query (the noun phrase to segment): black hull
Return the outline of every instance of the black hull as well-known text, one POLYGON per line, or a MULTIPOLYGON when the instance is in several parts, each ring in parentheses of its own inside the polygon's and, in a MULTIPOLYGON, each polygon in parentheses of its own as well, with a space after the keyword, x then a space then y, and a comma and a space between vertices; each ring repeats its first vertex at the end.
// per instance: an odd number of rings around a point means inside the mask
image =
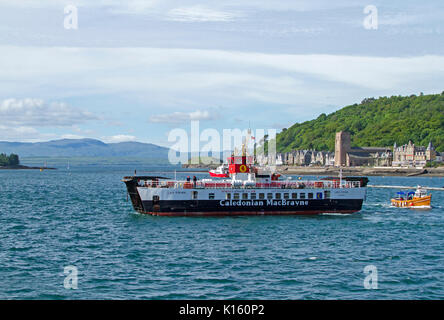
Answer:
POLYGON ((224 201, 224 205, 221 205, 221 200, 202 200, 196 201, 192 200, 182 201, 177 200, 167 201, 159 201, 159 203, 154 205, 152 201, 143 201, 143 210, 139 210, 135 209, 141 213, 164 216, 223 216, 246 215, 313 215, 325 213, 341 213, 348 214, 360 211, 362 207, 363 199, 357 199, 337 200, 330 199, 326 200, 313 200, 297 201, 296 205, 289 200, 282 204, 277 203, 267 204, 266 199, 261 206, 251 205, 242 205, 242 201, 234 201, 231 204, 224 201))

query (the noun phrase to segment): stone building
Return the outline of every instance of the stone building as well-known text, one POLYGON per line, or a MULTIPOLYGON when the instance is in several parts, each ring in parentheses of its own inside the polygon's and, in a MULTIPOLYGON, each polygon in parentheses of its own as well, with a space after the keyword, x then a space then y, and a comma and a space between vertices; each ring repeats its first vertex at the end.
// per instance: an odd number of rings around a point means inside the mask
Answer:
POLYGON ((327 166, 333 166, 334 164, 334 159, 335 155, 333 152, 321 151, 312 151, 311 163, 312 165, 327 166))
POLYGON ((395 142, 393 149, 393 161, 392 166, 404 166, 408 167, 425 166, 428 162, 435 161, 440 161, 441 155, 437 153, 432 143, 430 141, 427 147, 421 146, 417 146, 409 140, 408 144, 403 145, 398 147, 395 142))
POLYGON ((283 153, 277 155, 277 164, 280 164, 292 166, 330 166, 334 165, 334 153, 325 151, 307 150, 294 150, 294 151, 283 153), (278 160, 282 160, 281 162, 278 160))
MULTIPOLYGON (((294 150, 294 151, 283 153, 277 153, 276 158, 274 163, 277 165, 300 166, 334 166, 334 153, 332 152, 311 150, 294 150)), ((271 164, 272 162, 269 156, 259 155, 256 158, 257 163, 261 165, 271 164)))
POLYGON ((335 156, 334 160, 335 166, 347 166, 345 167, 354 166, 392 166, 392 153, 390 148, 386 147, 351 147, 351 140, 350 133, 342 131, 336 133, 335 142, 335 156))
POLYGON ((392 153, 390 148, 378 147, 356 147, 350 149, 346 154, 346 167, 355 166, 371 166, 373 167, 378 166, 392 166, 392 153))

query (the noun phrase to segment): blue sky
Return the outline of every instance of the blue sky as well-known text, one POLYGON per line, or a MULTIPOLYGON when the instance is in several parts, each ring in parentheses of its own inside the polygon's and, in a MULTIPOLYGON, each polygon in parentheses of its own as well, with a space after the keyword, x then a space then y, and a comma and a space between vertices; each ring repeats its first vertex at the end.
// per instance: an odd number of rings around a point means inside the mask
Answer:
POLYGON ((98 1, 22 0, 0 1, 0 140, 17 141, 44 141, 53 139, 87 137, 112 142, 132 140, 167 145, 168 131, 178 127, 188 129, 190 120, 200 120, 200 128, 247 128, 281 128, 328 113, 368 97, 444 92, 444 3, 440 1, 275 1, 259 0, 228 1, 104 0, 98 1), (64 28, 64 6, 73 3, 78 9, 78 30, 64 28), (378 11, 378 29, 364 29, 364 7, 374 5, 378 11))

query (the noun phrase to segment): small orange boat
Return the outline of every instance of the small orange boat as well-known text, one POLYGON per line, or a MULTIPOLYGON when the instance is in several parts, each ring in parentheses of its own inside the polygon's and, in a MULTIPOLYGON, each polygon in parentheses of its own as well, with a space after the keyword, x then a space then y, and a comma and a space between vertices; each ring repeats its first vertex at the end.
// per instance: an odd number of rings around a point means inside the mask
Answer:
POLYGON ((419 208, 431 208, 431 195, 428 195, 426 190, 418 186, 417 190, 414 192, 398 192, 396 198, 391 199, 392 206, 396 207, 419 208))

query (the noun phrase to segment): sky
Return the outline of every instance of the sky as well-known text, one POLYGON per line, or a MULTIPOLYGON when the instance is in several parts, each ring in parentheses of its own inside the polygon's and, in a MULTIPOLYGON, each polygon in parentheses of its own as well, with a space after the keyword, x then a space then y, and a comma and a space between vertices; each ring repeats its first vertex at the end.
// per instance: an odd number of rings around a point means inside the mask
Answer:
POLYGON ((231 129, 281 129, 334 111, 369 97, 438 93, 444 92, 444 1, 342 1, 312 0, 308 1, 230 0, 223 1, 171 0, 96 0, 0 0, 0 140, 33 142, 67 138, 93 138, 108 142, 137 141, 169 146, 168 135, 175 128, 190 129, 190 120, 200 120, 200 128, 231 129))

